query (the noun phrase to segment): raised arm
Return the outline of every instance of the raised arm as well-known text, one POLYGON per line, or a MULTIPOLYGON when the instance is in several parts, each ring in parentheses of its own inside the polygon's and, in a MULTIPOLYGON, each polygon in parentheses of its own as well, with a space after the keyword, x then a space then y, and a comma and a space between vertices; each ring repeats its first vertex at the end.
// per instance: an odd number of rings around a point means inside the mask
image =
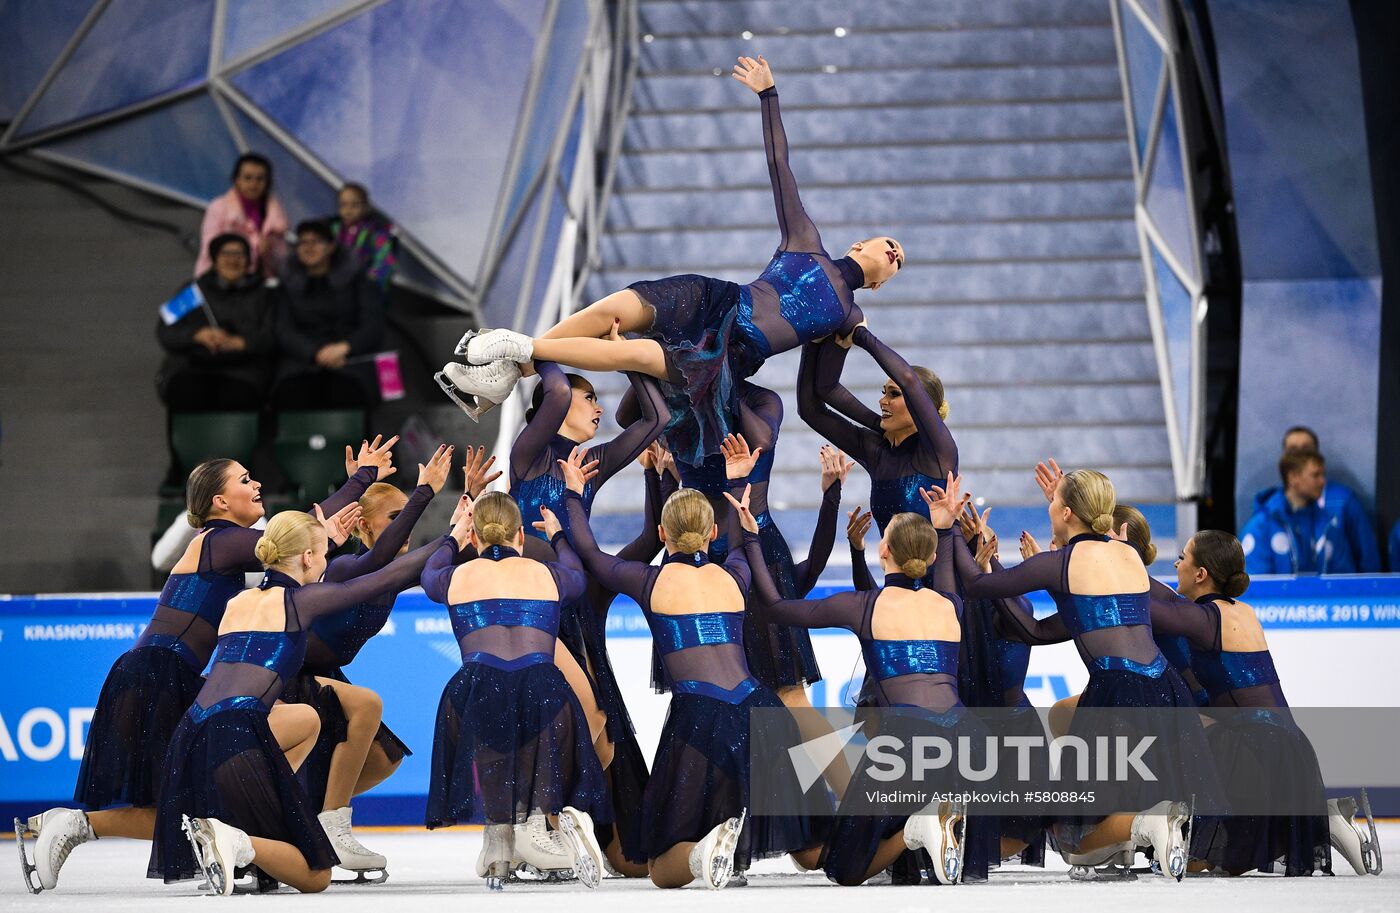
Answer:
POLYGON ((828 404, 829 390, 839 385, 841 359, 830 354, 829 350, 843 352, 840 347, 830 343, 810 343, 803 345, 796 389, 799 417, 810 427, 840 449, 844 451, 869 471, 873 459, 884 440, 878 431, 863 427, 834 412, 828 404))
POLYGON ((1193 648, 1208 652, 1214 652, 1220 649, 1219 633, 1220 627, 1218 612, 1214 607, 1200 604, 1181 596, 1170 587, 1154 578, 1150 578, 1149 591, 1152 633, 1186 637, 1193 648))
POLYGON ((758 536, 745 530, 744 535, 744 549, 752 578, 752 589, 760 604, 763 619, 767 622, 808 628, 842 627, 855 631, 862 617, 865 595, 855 592, 838 593, 819 600, 792 599, 782 600, 765 562, 758 536))
POLYGON ((457 544, 449 536, 445 536, 396 559, 382 569, 346 582, 324 582, 307 585, 293 592, 292 600, 299 620, 303 627, 308 626, 314 619, 337 612, 366 601, 386 592, 398 592, 408 588, 421 578, 428 560, 446 543, 455 549, 457 544))
POLYGON ((624 593, 639 601, 643 597, 650 565, 609 555, 599 548, 589 525, 588 517, 580 496, 572 490, 565 493, 561 525, 568 542, 587 571, 601 585, 614 592, 624 593))
POLYGON ((816 526, 812 534, 807 558, 794 566, 794 578, 799 592, 805 595, 817 584, 827 564, 834 545, 840 505, 842 484, 841 479, 837 479, 824 489, 816 526))
POLYGON ((649 467, 643 470, 643 478, 645 491, 643 521, 642 529, 637 537, 618 551, 617 557, 624 560, 649 563, 661 549, 662 545, 658 531, 662 501, 661 494, 661 475, 656 469, 649 467))
POLYGON ((329 518, 348 505, 359 500, 369 486, 379 478, 379 469, 375 466, 360 466, 337 491, 320 502, 323 514, 329 518))
POLYGON ((930 447, 944 473, 958 472, 958 454, 956 444, 951 433, 940 415, 938 407, 929 395, 916 372, 901 355, 878 339, 866 326, 856 327, 853 336, 853 342, 868 352, 891 379, 898 385, 913 422, 919 433, 921 446, 930 447))
MULTIPOLYGON (((781 236, 780 250, 815 252, 822 251, 822 242, 816 225, 807 214, 800 198, 796 180, 790 166, 788 142, 782 122, 778 95, 768 75, 769 86, 759 92, 763 124, 764 145, 781 236)), ((762 66, 765 71, 768 65, 764 62, 762 66)))
POLYGON ((559 593, 559 601, 563 604, 575 601, 585 593, 588 583, 588 579, 577 554, 569 544, 562 530, 555 533, 551 540, 551 544, 558 558, 549 566, 559 593))
POLYGON ((636 372, 628 372, 634 402, 640 414, 639 418, 626 426, 616 438, 590 452, 590 457, 599 460, 598 474, 594 481, 595 490, 619 471, 634 462, 659 435, 670 421, 671 413, 656 379, 636 372))
POLYGON ((881 414, 863 402, 840 382, 849 348, 833 343, 818 343, 816 390, 820 400, 841 415, 858 425, 881 435, 881 414))
POLYGON ((440 604, 447 604, 449 589, 453 573, 458 565, 459 550, 455 541, 448 539, 439 541, 425 565, 420 577, 421 586, 429 599, 440 604))
POLYGON ((548 446, 561 427, 572 405, 572 389, 564 371, 553 362, 536 361, 534 365, 544 392, 540 407, 533 414, 514 442, 510 456, 511 483, 549 471, 552 467, 553 456, 548 446))
POLYGON ((416 488, 399 514, 377 538, 373 547, 359 555, 339 557, 330 562, 323 579, 330 582, 342 582, 379 570, 395 558, 409 540, 415 525, 434 495, 433 488, 427 484, 420 484, 416 488))
POLYGON ((990 573, 984 572, 976 563, 962 535, 951 536, 958 580, 962 583, 967 596, 995 599, 1005 597, 1024 595, 1034 591, 1058 588, 1063 578, 1064 562, 1068 557, 1068 550, 1046 551, 1028 558, 1016 567, 990 573))

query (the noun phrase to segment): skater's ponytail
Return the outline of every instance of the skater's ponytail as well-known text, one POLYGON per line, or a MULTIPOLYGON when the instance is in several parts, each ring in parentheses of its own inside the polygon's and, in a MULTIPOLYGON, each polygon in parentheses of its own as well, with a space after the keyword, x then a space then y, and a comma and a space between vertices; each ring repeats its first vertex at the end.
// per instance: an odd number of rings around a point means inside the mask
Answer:
POLYGON ((255 546, 255 556, 266 569, 274 568, 316 547, 317 542, 316 531, 323 529, 321 523, 312 516, 301 511, 281 511, 272 518, 255 546))
POLYGON ((936 373, 924 366, 912 366, 912 369, 918 378, 925 391, 937 408, 940 418, 946 420, 949 413, 949 407, 946 401, 943 383, 936 373))
POLYGON ((1097 534, 1105 535, 1114 527, 1114 511, 1116 507, 1116 494, 1113 484, 1104 474, 1094 470, 1081 469, 1070 472, 1063 477, 1060 490, 1063 503, 1071 510, 1072 514, 1097 534))
POLYGON ((518 505, 508 494, 499 491, 486 493, 473 504, 473 527, 482 546, 508 545, 514 541, 522 526, 522 518, 518 505))
POLYGON ((212 509, 212 499, 223 492, 227 484, 228 470, 236 461, 225 458, 219 458, 206 461, 195 467, 188 478, 186 490, 186 503, 187 507, 186 520, 191 527, 198 529, 204 526, 212 509))
POLYGON ((705 495, 695 489, 681 488, 672 494, 664 504, 661 516, 661 525, 665 532, 667 541, 682 553, 697 553, 705 550, 712 538, 715 522, 713 507, 705 495))
POLYGON ((1191 542, 1191 551, 1196 565, 1204 569, 1214 582, 1216 591, 1230 598, 1238 597, 1246 591, 1251 580, 1245 570, 1245 558, 1241 544, 1235 536, 1219 530, 1203 530, 1196 533, 1191 542))
POLYGON ((1130 505, 1118 504, 1113 512, 1113 530, 1127 526, 1127 541, 1139 554, 1145 566, 1149 566, 1156 561, 1157 550, 1151 539, 1151 529, 1144 515, 1136 508, 1130 505))
POLYGON ((902 574, 916 580, 925 576, 936 552, 937 544, 937 533, 927 518, 915 513, 909 512, 898 514, 892 518, 886 529, 885 540, 891 559, 899 568, 902 574))

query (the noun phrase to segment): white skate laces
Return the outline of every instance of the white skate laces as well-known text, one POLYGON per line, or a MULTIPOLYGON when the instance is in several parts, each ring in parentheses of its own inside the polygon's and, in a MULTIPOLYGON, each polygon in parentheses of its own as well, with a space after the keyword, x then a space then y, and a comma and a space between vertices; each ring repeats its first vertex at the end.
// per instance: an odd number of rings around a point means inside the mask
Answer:
POLYGON ((251 841, 246 833, 215 818, 192 818, 182 815, 182 827, 190 842, 195 858, 210 886, 212 893, 228 896, 234 892, 236 869, 250 865, 255 859, 251 841))
POLYGON ((688 859, 691 874, 712 890, 719 890, 728 884, 734 873, 734 859, 746 814, 746 809, 738 817, 729 819, 714 828, 691 849, 688 859))
POLYGON ((549 881, 558 881, 573 877, 573 857, 567 844, 559 832, 548 830, 546 816, 541 812, 535 812, 528 817, 526 823, 514 826, 514 838, 513 867, 549 881))
POLYGON ((383 871, 388 862, 383 855, 371 852, 360 843, 353 834, 351 823, 353 811, 348 806, 337 809, 324 811, 318 815, 318 819, 337 854, 340 867, 354 872, 371 871, 383 871))
POLYGON ((602 880, 603 855, 595 835, 591 816, 581 810, 567 806, 558 814, 559 829, 572 853, 574 873, 579 882, 589 889, 596 889, 602 880))
POLYGON ((520 333, 504 329, 494 329, 473 333, 469 332, 458 345, 457 354, 465 356, 470 365, 486 365, 503 360, 518 364, 529 362, 533 356, 533 339, 520 333))
POLYGON ((1164 800, 1134 816, 1131 828, 1131 838, 1137 846, 1150 846, 1163 874, 1180 881, 1185 873, 1187 862, 1187 850, 1184 837, 1184 830, 1191 817, 1186 803, 1164 800))

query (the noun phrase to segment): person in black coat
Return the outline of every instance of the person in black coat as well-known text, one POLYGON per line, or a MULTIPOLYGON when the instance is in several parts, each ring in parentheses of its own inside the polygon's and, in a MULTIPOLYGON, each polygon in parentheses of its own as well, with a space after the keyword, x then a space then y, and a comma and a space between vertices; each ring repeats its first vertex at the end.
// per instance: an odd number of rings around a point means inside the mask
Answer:
POLYGON ((297 227, 296 258, 282 271, 276 330, 282 356, 272 400, 278 408, 288 410, 364 408, 377 402, 378 386, 373 364, 367 357, 381 349, 384 333, 384 317, 381 296, 364 274, 356 260, 335 246, 334 236, 326 222, 306 220, 297 227))
POLYGON ((211 411, 257 411, 263 406, 273 373, 277 348, 272 300, 261 276, 249 274, 250 253, 247 241, 237 234, 225 233, 212 238, 208 250, 214 266, 194 280, 203 302, 169 323, 163 318, 156 326, 157 339, 167 354, 156 380, 160 397, 172 412, 211 411))

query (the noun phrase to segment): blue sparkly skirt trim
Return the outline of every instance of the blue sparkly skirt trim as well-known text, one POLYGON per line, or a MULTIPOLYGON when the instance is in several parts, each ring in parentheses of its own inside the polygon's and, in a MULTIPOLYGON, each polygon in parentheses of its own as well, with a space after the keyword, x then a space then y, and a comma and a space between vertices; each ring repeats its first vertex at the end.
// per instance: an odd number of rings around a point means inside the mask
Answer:
MULTIPOLYGON (((698 841, 716 826, 753 805, 750 790, 749 716, 754 708, 783 708, 783 704, 770 690, 759 687, 737 705, 697 694, 676 693, 672 697, 643 801, 642 816, 646 856, 656 858, 678 843, 698 841)), ((736 867, 745 870, 753 859, 776 856, 822 844, 829 828, 831 817, 750 816, 742 831, 736 855, 736 867)), ((794 721, 787 745, 800 742, 794 721)), ((801 790, 794 777, 789 787, 800 797, 801 790)))
POLYGON ((171 882, 197 877, 201 874, 181 825, 181 816, 214 817, 253 836, 290 843, 300 851, 312 870, 330 869, 339 860, 317 818, 319 806, 313 805, 297 780, 269 726, 269 711, 258 699, 231 698, 206 708, 192 706, 174 733, 164 765, 148 876, 171 882))
POLYGON ((561 672, 553 663, 537 663, 509 671, 479 662, 465 663, 445 687, 438 709, 425 822, 429 829, 459 823, 522 823, 534 808, 553 814, 570 805, 589 813, 597 824, 613 821, 605 775, 597 759, 583 711, 561 672))
POLYGON ((74 799, 92 811, 121 803, 143 808, 155 806, 159 793, 161 772, 172 737, 204 683, 197 669, 192 668, 183 650, 152 643, 137 646, 121 655, 113 665, 101 690, 88 732, 74 799))

